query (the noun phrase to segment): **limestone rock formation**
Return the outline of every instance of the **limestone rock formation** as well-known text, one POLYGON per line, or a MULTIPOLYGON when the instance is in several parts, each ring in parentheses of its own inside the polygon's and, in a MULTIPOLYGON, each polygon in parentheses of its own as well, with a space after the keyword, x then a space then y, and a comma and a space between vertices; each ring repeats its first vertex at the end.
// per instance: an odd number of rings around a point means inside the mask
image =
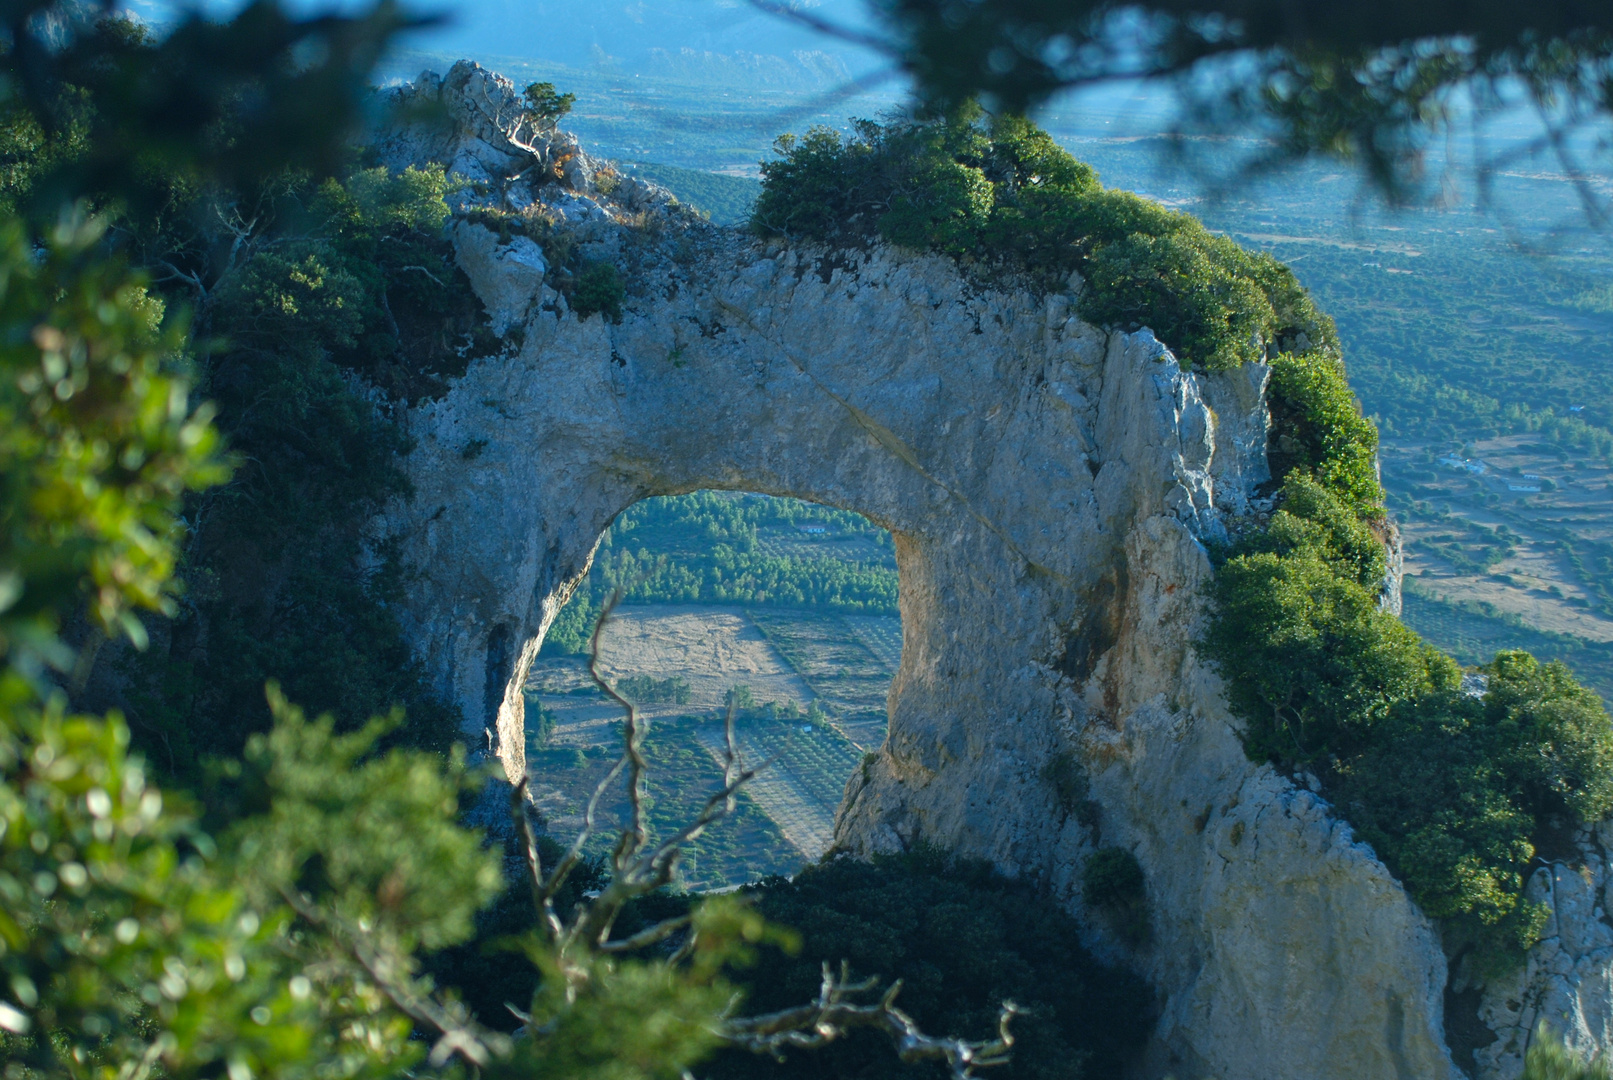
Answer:
MULTIPOLYGON (((1227 1080, 1440 1078, 1457 1075, 1443 1038, 1446 963, 1436 931, 1377 859, 1315 794, 1245 757, 1218 678, 1197 655, 1210 542, 1251 511, 1266 474, 1265 368, 1187 375, 1151 333, 1110 333, 1074 318, 1069 293, 1035 294, 1016 281, 966 278, 951 260, 885 249, 833 251, 768 243, 682 216, 665 191, 624 178, 601 185, 606 169, 560 132, 532 135, 510 84, 464 63, 403 93, 442 106, 447 120, 397 131, 379 144, 393 165, 443 161, 478 182, 461 203, 511 214, 507 234, 466 218, 451 226, 461 263, 511 349, 475 362, 443 398, 410 409, 408 471, 417 493, 382 522, 418 575, 403 616, 414 644, 513 779, 525 771, 521 684, 549 624, 584 574, 602 530, 636 500, 708 487, 792 496, 862 513, 895 536, 904 630, 902 661, 889 695, 890 737, 871 765, 851 779, 835 825, 838 847, 864 853, 932 841, 1045 883, 1079 912, 1079 868, 1100 843, 1134 851, 1148 881, 1151 940, 1129 947, 1096 916, 1085 916, 1094 946, 1144 971, 1159 988, 1162 1015, 1146 1072, 1227 1080), (550 257, 521 224, 539 221, 622 268, 630 287, 622 321, 577 317, 555 286, 550 257), (1080 776, 1099 814, 1072 806, 1060 770, 1080 776)), ((1579 1010, 1596 1039, 1606 1039, 1608 931, 1587 918, 1541 957, 1569 998, 1577 985, 1602 995, 1579 1010)), ((1507 1013, 1487 998, 1485 1019, 1519 1046, 1538 1010, 1507 1013)), ((1515 1076, 1517 1055, 1506 1049, 1480 1058, 1484 1077, 1515 1076)))

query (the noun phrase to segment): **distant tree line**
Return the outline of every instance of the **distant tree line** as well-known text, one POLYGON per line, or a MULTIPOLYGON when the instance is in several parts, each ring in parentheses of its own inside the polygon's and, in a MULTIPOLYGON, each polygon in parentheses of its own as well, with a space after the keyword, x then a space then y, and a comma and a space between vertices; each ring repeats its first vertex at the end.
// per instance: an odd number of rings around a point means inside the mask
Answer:
POLYGON ((620 590, 627 603, 720 604, 820 609, 862 614, 897 615, 898 582, 889 533, 857 514, 792 499, 702 492, 644 500, 622 514, 603 537, 588 577, 558 616, 545 638, 544 653, 554 655, 585 654, 595 618, 605 598, 620 590), (796 527, 819 523, 831 532, 818 555, 769 555, 763 550, 762 529, 789 530, 790 539, 812 544, 796 527), (869 541, 882 550, 869 559, 848 559, 837 553, 837 537, 869 541))

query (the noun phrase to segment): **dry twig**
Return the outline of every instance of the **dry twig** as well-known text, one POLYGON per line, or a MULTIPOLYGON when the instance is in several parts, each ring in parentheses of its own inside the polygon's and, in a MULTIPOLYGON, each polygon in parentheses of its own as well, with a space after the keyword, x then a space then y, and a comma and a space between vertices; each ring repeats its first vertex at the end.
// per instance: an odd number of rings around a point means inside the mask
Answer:
POLYGON ((869 1028, 882 1031, 889 1037, 901 1061, 908 1064, 924 1060, 945 1060, 955 1080, 968 1080, 974 1069, 1007 1064, 1014 1041, 1009 1023, 1018 1010, 1012 1002, 1004 1002, 1000 1012, 997 1038, 986 1042, 928 1036, 894 1003, 903 983, 895 981, 874 1005, 857 1005, 846 998, 875 989, 877 977, 852 983, 848 965, 843 962, 838 979, 825 961, 818 999, 809 1005, 748 1018, 727 1019, 723 1034, 733 1045, 779 1057, 786 1048, 815 1049, 828 1044, 855 1028, 869 1028))

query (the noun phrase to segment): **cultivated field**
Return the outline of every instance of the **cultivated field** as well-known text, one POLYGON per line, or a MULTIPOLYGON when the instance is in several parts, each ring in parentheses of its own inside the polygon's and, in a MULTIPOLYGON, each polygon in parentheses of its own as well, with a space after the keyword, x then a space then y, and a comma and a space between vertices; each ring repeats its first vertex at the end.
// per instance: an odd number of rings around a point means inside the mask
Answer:
POLYGON ((1412 626, 1466 662, 1487 660, 1496 647, 1526 647, 1546 656, 1560 656, 1604 696, 1613 697, 1613 531, 1613 469, 1588 455, 1545 444, 1530 436, 1509 436, 1470 443, 1463 455, 1416 443, 1386 443, 1383 449, 1384 478, 1392 493, 1391 508, 1405 538, 1407 592, 1418 601, 1408 607, 1407 617, 1412 626))
MULTIPOLYGON (((771 874, 789 874, 822 855, 832 840, 834 815, 849 775, 884 738, 886 693, 900 653, 900 622, 897 618, 719 606, 636 605, 620 607, 602 635, 601 666, 614 684, 634 675, 659 680, 682 679, 688 686, 687 702, 642 704, 639 710, 650 722, 647 744, 652 828, 669 829, 696 813, 702 801, 721 786, 722 720, 726 696, 733 687, 748 687, 754 703, 738 720, 737 742, 745 764, 763 766, 740 800, 739 813, 694 844, 679 879, 685 887, 707 889, 737 884, 771 874)), ((567 837, 581 825, 585 803, 620 751, 621 710, 595 688, 580 656, 538 660, 527 681, 529 732, 537 738, 539 709, 552 721, 546 742, 528 745, 534 795, 556 837, 567 837)), ((603 854, 627 807, 622 780, 602 799, 601 834, 590 850, 603 854)))

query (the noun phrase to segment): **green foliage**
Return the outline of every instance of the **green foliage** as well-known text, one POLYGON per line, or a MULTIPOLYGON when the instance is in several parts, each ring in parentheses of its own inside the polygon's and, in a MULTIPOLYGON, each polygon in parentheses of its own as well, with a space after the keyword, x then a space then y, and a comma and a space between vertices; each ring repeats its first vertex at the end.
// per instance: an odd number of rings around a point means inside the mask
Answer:
POLYGON ((1296 466, 1285 483, 1283 504, 1266 529, 1235 546, 1218 570, 1214 591, 1218 610, 1206 639, 1206 649, 1228 679, 1229 701, 1245 723, 1244 741, 1252 758, 1315 771, 1341 810, 1398 876, 1427 914, 1445 921, 1447 945, 1484 975, 1506 970, 1542 933, 1546 911, 1522 897, 1527 874, 1545 835, 1571 824, 1601 819, 1613 806, 1613 723, 1597 696, 1578 684, 1561 663, 1542 664, 1524 652, 1501 652, 1483 671, 1488 685, 1481 698, 1462 692, 1458 667, 1378 605, 1384 558, 1368 525, 1353 510, 1348 487, 1341 494, 1296 466))
POLYGON ((586 584, 561 613, 546 640, 545 653, 583 653, 600 598, 620 589, 626 601, 646 603, 738 603, 756 606, 811 607, 858 613, 895 614, 898 582, 888 533, 858 515, 797 501, 703 491, 687 495, 644 500, 623 513, 603 537, 586 584), (796 536, 798 524, 823 524, 841 539, 871 540, 882 550, 853 559, 827 548, 838 540, 815 541, 827 546, 820 557, 804 545, 794 548, 803 554, 770 554, 762 530, 787 530, 796 536))
MULTIPOLYGON (((1577 317, 1576 310, 1595 314, 1596 299, 1605 292, 1597 259, 1587 254, 1559 254, 1551 258, 1519 258, 1515 248, 1485 233, 1477 221, 1454 230, 1443 216, 1398 234, 1416 245, 1417 257, 1384 251, 1385 267, 1362 268, 1361 251, 1330 248, 1317 242, 1275 242, 1281 257, 1298 260, 1307 283, 1331 312, 1351 344, 1351 382, 1388 437, 1438 443, 1486 439, 1502 434, 1540 433, 1544 452, 1573 448, 1607 459, 1613 456, 1613 408, 1601 391, 1606 375, 1596 363, 1560 363, 1555 357, 1604 353, 1608 332, 1604 320, 1577 317), (1571 405, 1583 405, 1582 413, 1568 413, 1571 405)), ((1299 222, 1284 221, 1283 231, 1308 232, 1299 222)))
POLYGON ((542 655, 584 655, 588 653, 594 628, 600 613, 601 605, 595 601, 587 587, 578 590, 557 614, 545 636, 542 651, 542 655))
POLYGON ((676 676, 659 680, 646 675, 624 677, 616 685, 616 691, 637 704, 664 703, 688 704, 690 698, 690 687, 686 680, 676 676))
POLYGON ((164 306, 147 292, 145 278, 99 252, 105 222, 68 218, 49 234, 37 258, 16 221, 0 226, 0 325, 6 329, 0 351, 0 658, 39 679, 47 666, 64 667, 70 659, 54 641, 61 612, 88 601, 90 618, 104 632, 146 640, 136 610, 172 611, 174 587, 171 577, 181 531, 175 515, 186 492, 216 483, 226 474, 208 407, 193 407, 177 356, 183 338, 181 326, 159 327, 164 306))
POLYGON ((682 204, 707 215, 713 223, 720 225, 737 225, 749 220, 760 190, 758 182, 747 177, 730 176, 655 162, 624 162, 630 174, 667 187, 682 204))
POLYGON ((256 0, 225 20, 194 11, 173 20, 158 38, 100 5, 61 6, 46 0, 20 0, 6 14, 10 46, 0 59, 0 108, 28 110, 42 131, 59 124, 40 168, 25 169, 29 208, 44 222, 82 198, 93 198, 100 210, 122 205, 144 215, 165 210, 168 184, 152 182, 152 173, 199 183, 247 187, 283 170, 306 170, 321 176, 337 170, 350 153, 350 141, 373 116, 374 102, 365 91, 373 66, 397 33, 418 23, 391 3, 379 2, 342 15, 297 17, 273 0, 256 0))
POLYGON ((542 125, 552 128, 562 118, 569 113, 576 100, 575 95, 570 93, 559 93, 553 84, 548 82, 535 82, 527 86, 523 94, 523 99, 531 115, 542 125))
POLYGON ((1139 901, 1144 897, 1145 883, 1143 871, 1135 856, 1127 849, 1110 846, 1098 849, 1087 861, 1082 873, 1083 901, 1088 904, 1100 908, 1119 906, 1139 901))
POLYGON ((1246 720, 1245 742, 1253 757, 1307 765, 1358 749, 1395 703, 1428 691, 1454 689, 1459 675, 1454 663, 1421 643, 1415 634, 1379 606, 1375 580, 1359 581, 1359 553, 1347 535, 1340 546, 1326 522, 1336 518, 1341 504, 1324 489, 1293 482, 1307 496, 1274 515, 1272 533, 1239 546, 1218 570, 1214 588, 1218 612, 1207 638, 1208 649, 1226 676, 1233 709, 1246 720), (1314 518, 1299 516, 1308 508, 1317 512, 1314 518))
POLYGON ((1387 556, 1380 536, 1326 485, 1302 469, 1290 473, 1282 488, 1282 506, 1272 515, 1264 532, 1252 534, 1243 540, 1238 549, 1247 554, 1266 552, 1285 557, 1309 550, 1323 560, 1337 576, 1373 591, 1386 579, 1387 556))
POLYGON ((621 322, 622 306, 626 293, 625 285, 615 265, 608 262, 585 262, 576 275, 575 284, 569 298, 571 306, 581 320, 585 320, 593 314, 602 313, 610 322, 621 322))
POLYGON ((1526 1053, 1522 1080, 1609 1080, 1613 1073, 1605 1056, 1600 1053, 1588 1060, 1573 1052, 1545 1021, 1541 1021, 1526 1053))
POLYGON ((40 181, 87 152, 91 117, 88 95, 81 88, 65 87, 57 90, 58 98, 49 111, 53 123, 49 131, 31 109, 14 101, 0 113, 0 214, 13 219, 21 214, 40 181))
POLYGON ((1078 310, 1089 321, 1134 330, 1147 325, 1173 350, 1184 367, 1219 370, 1293 351, 1338 350, 1335 332, 1290 272, 1268 255, 1250 253, 1191 218, 1129 193, 1102 190, 1093 171, 1057 146, 1047 134, 1017 116, 984 119, 978 107, 966 106, 939 120, 885 125, 860 120, 850 140, 825 127, 777 141, 779 160, 763 163, 763 189, 751 221, 759 232, 845 244, 882 238, 898 245, 1029 270, 1059 288, 1073 270, 1085 279, 1078 310))
MULTIPOLYGON (((999 877, 985 863, 951 860, 933 851, 863 861, 841 858, 807 868, 792 880, 770 879, 743 891, 768 921, 793 928, 801 935, 798 952, 764 950, 755 966, 735 976, 748 991, 746 1009, 761 1012, 815 995, 823 961, 848 958, 855 974, 903 979, 900 1005, 921 1024, 981 1037, 994 1031, 999 1000, 1012 999, 1025 1011, 1015 1022, 1017 1041, 1012 1064, 991 1071, 1005 1080, 1027 1077, 1105 1077, 1117 1075, 1148 1033, 1151 999, 1147 987, 1133 976, 1099 963, 1081 946, 1077 925, 1058 905, 1029 886, 999 877)), ((723 1053, 706 1070, 720 1080, 762 1076, 831 1078, 945 1075, 935 1066, 903 1069, 884 1042, 856 1035, 813 1055, 790 1053, 781 1064, 738 1052, 723 1053)))
MULTIPOLYGON (((6 1056, 40 1075, 117 1075, 120 1067, 183 1077, 216 1075, 225 1068, 271 1077, 382 1077, 419 1060, 422 1048, 408 1039, 411 1028, 354 961, 318 931, 299 930, 285 897, 308 885, 306 870, 315 860, 339 865, 340 892, 300 899, 319 920, 339 921, 347 908, 385 914, 387 905, 435 888, 432 933, 453 932, 479 900, 472 875, 418 874, 419 862, 395 866, 418 835, 458 835, 456 871, 482 857, 476 837, 455 826, 455 782, 422 785, 417 763, 413 788, 381 790, 376 783, 396 784, 398 757, 351 771, 325 756, 330 742, 292 717, 259 756, 267 815, 239 823, 233 836, 214 841, 157 789, 127 752, 128 730, 119 720, 66 715, 54 704, 9 710, 0 745, 0 811, 7 826, 0 865, 0 959, 16 1004, 0 1003, 0 1025, 9 1031, 6 1056), (310 829, 288 848, 265 842, 297 817, 310 829), (406 815, 379 832, 369 805, 406 815)), ((382 943, 387 962, 406 961, 382 943)), ((442 856, 453 846, 429 845, 442 856)))
MULTIPOLYGON (((377 167, 315 185, 293 179, 279 186, 271 226, 246 236, 235 264, 210 269, 205 260, 191 264, 201 281, 217 276, 198 308, 199 324, 218 343, 201 364, 223 433, 252 466, 196 507, 202 525, 187 547, 183 571, 191 589, 177 619, 150 625, 162 648, 124 662, 132 684, 126 700, 138 743, 167 771, 195 785, 205 756, 240 754, 248 735, 267 726, 261 688, 267 679, 279 678, 287 694, 354 727, 400 703, 409 719, 390 738, 442 750, 457 728, 455 714, 432 695, 392 613, 405 578, 391 551, 364 534, 364 522, 388 502, 411 494, 397 461, 407 442, 399 425, 352 388, 356 374, 390 398, 415 400, 436 395, 476 355, 499 347, 441 232, 448 181, 441 167, 393 173, 377 167)), ((189 251, 194 245, 184 235, 168 237, 170 246, 189 251)))
POLYGON ((1521 749, 1510 738, 1514 733, 1491 723, 1481 702, 1456 692, 1428 693, 1396 705, 1360 751, 1344 758, 1329 786, 1363 839, 1370 841, 1428 914, 1447 921, 1447 944, 1454 954, 1472 947, 1474 966, 1483 974, 1507 969, 1539 937, 1547 911, 1522 899, 1522 889, 1536 848, 1531 838, 1541 823, 1508 776, 1505 761, 1521 749))
POLYGON ((1269 457, 1273 476, 1281 480, 1293 469, 1304 469, 1357 515, 1381 514, 1383 491, 1377 477, 1378 434, 1374 423, 1363 416, 1347 381, 1342 361, 1324 351, 1280 355, 1273 361, 1268 397, 1273 429, 1269 457))
POLYGON ((380 737, 403 720, 399 711, 340 736, 330 715, 311 722, 270 683, 267 699, 276 723, 269 732, 252 736, 231 780, 243 790, 243 803, 259 792, 268 799, 267 812, 234 825, 225 840, 271 881, 296 881, 302 903, 317 905, 323 917, 346 926, 359 926, 402 954, 434 950, 466 940, 473 930, 473 915, 503 887, 498 865, 475 833, 456 823, 458 796, 472 784, 459 747, 445 764, 437 755, 397 750, 375 754, 380 737))
POLYGON ((1460 96, 1489 100, 1505 85, 1525 86, 1530 107, 1601 119, 1613 108, 1602 77, 1613 62, 1613 21, 1603 8, 1556 0, 1527 11, 1504 5, 1404 5, 1388 0, 1365 0, 1296 20, 1284 0, 1206 0, 1186 6, 1172 0, 1144 0, 1121 9, 1099 0, 982 0, 960 8, 920 0, 887 0, 877 6, 883 48, 912 76, 917 100, 936 109, 984 96, 1017 113, 1038 107, 1063 91, 1125 80, 1174 97, 1172 134, 1240 145, 1226 174, 1246 182, 1296 160, 1318 155, 1345 162, 1394 202, 1432 194, 1426 152, 1453 123, 1473 123, 1463 134, 1482 135, 1482 120, 1457 116, 1443 104, 1460 96))
POLYGON ((1144 943, 1151 934, 1144 872, 1135 856, 1129 849, 1113 846, 1099 848, 1089 857, 1082 871, 1082 898, 1086 905, 1107 922, 1124 939, 1135 945, 1144 943))

